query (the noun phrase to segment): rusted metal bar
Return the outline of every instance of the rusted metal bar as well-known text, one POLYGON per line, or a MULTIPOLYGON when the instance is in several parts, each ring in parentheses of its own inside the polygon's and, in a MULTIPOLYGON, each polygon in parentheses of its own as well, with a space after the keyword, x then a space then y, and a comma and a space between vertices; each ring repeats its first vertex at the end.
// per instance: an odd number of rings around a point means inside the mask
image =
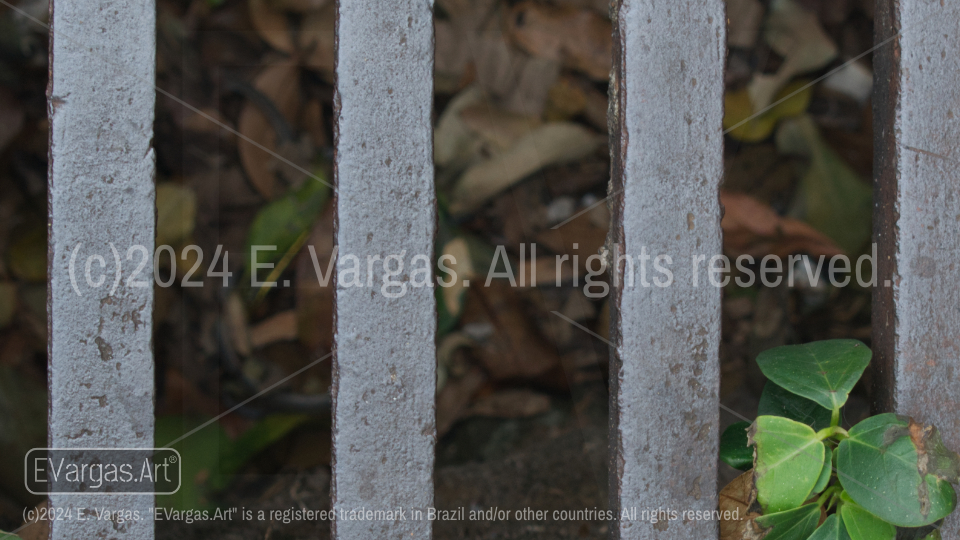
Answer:
MULTIPOLYGON (((154 118, 155 12, 154 1, 105 2, 101 0, 54 0, 51 8, 49 107, 51 129, 49 177, 49 388, 50 392, 49 445, 55 448, 150 448, 154 443, 154 376, 151 340, 152 330, 154 219, 154 156, 151 144, 154 118)), ((71 512, 73 519, 51 520, 51 539, 101 538, 153 539, 153 495, 51 495, 50 503, 61 512, 71 512), (105 508, 112 512, 138 512, 139 520, 99 520, 77 514, 79 508, 105 508)))
POLYGON ((430 539, 432 523, 427 518, 427 509, 432 506, 435 433, 435 345, 436 317, 433 287, 423 285, 412 270, 424 264, 413 260, 418 254, 432 258, 436 219, 432 149, 433 57, 433 14, 430 0, 340 0, 337 27, 336 155, 338 280, 335 296, 335 348, 333 398, 333 507, 338 513, 333 525, 334 538, 345 540, 396 538, 430 539), (394 511, 404 509, 405 516, 381 514, 379 520, 350 517, 350 511, 394 511), (359 261, 360 280, 351 279, 350 270, 359 261), (385 279, 396 284, 384 288, 385 279))
POLYGON ((722 115, 725 18, 723 0, 664 2, 649 0, 618 0, 614 5, 614 62, 610 101, 612 169, 614 292, 612 330, 615 345, 611 361, 611 508, 620 519, 612 536, 619 539, 700 540, 717 538, 717 522, 689 520, 680 515, 654 523, 638 514, 645 510, 711 510, 716 508, 720 315, 721 290, 709 283, 705 270, 712 256, 721 254, 720 207, 717 193, 722 174, 722 115), (674 275, 669 286, 656 286, 655 276, 666 282, 665 274, 654 272, 654 259, 662 254, 671 258, 660 263, 674 275), (641 259, 647 254, 645 278, 641 274, 641 259))
MULTIPOLYGON (((877 85, 875 97, 875 204, 874 227, 878 257, 878 270, 873 305, 873 329, 875 409, 910 415, 922 422, 937 425, 949 447, 960 450, 960 291, 956 274, 960 265, 960 65, 959 3, 947 1, 904 0, 877 2, 876 42, 892 41, 878 48, 874 61, 877 85)), ((960 537, 960 520, 949 516, 942 532, 944 538, 960 537)))

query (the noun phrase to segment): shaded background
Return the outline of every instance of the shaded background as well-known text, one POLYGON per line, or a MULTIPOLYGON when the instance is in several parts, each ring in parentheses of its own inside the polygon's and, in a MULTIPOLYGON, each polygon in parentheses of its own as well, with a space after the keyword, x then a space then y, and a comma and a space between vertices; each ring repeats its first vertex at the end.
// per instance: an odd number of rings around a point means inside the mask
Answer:
MULTIPOLYGON (((606 508, 607 301, 583 294, 586 260, 603 246, 610 220, 605 202, 609 172, 606 119, 611 30, 606 0, 436 0, 436 174, 441 218, 435 255, 454 254, 460 276, 484 279, 497 246, 505 246, 516 270, 522 244, 536 243, 541 287, 512 287, 502 279, 485 288, 438 290, 437 507, 561 509, 606 508), (566 265, 561 287, 553 287, 555 255, 579 256, 579 287, 566 265)), ((160 257, 156 291, 154 340, 158 387, 156 444, 163 445, 331 351, 332 289, 318 284, 306 246, 313 245, 324 270, 334 243, 330 191, 249 141, 330 181, 335 0, 158 0, 157 85, 178 99, 158 94, 156 110, 158 244, 174 248, 160 257), (251 290, 246 257, 250 245, 278 245, 278 251, 260 257, 279 268, 275 281, 290 280, 290 288, 251 290), (179 286, 194 265, 201 288, 179 286), (230 259, 213 261, 219 244, 230 259), (222 271, 234 273, 224 286, 222 271)), ((728 0, 728 49, 725 104, 724 250, 728 255, 861 254, 869 250, 871 214, 871 54, 821 81, 821 76, 873 47, 872 0, 728 0), (748 123, 740 122, 788 97, 748 123)), ((44 503, 23 489, 22 454, 46 443, 46 313, 47 29, 0 5, 0 530, 19 528, 23 509, 44 503)), ((180 509, 329 507, 329 362, 324 362, 176 445, 184 455, 184 487, 177 496, 158 498, 158 506, 180 509)), ((753 360, 758 352, 777 345, 840 337, 870 340, 870 293, 854 284, 841 289, 800 279, 794 287, 730 286, 724 289, 721 401, 751 419, 764 381, 753 360)), ((600 538, 607 524, 597 521, 437 522, 437 538, 600 538)), ((157 523, 159 538, 282 538, 328 536, 329 523, 157 523)), ((25 0, 15 5, 45 22, 49 5, 43 0, 25 0)), ((867 397, 857 390, 846 410, 851 422, 867 412, 867 397)), ((41 538, 41 525, 22 530, 22 538, 41 538)), ((736 474, 721 463, 721 486, 736 474)), ((723 411, 721 428, 739 419, 723 411)))

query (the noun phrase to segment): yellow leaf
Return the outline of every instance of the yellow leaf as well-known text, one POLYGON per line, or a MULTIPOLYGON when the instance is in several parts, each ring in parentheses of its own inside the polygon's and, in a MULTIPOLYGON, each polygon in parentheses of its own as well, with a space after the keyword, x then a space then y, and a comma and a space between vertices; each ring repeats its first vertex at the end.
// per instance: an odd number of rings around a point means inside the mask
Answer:
POLYGON ((746 89, 743 89, 725 94, 725 114, 723 125, 725 129, 730 130, 729 135, 738 140, 746 142, 758 142, 769 137, 780 120, 784 118, 798 116, 807 110, 811 97, 811 88, 806 88, 798 92, 802 88, 808 83, 803 80, 798 80, 785 87, 776 97, 776 102, 790 95, 790 97, 754 118, 750 118, 754 113, 750 97, 746 89))

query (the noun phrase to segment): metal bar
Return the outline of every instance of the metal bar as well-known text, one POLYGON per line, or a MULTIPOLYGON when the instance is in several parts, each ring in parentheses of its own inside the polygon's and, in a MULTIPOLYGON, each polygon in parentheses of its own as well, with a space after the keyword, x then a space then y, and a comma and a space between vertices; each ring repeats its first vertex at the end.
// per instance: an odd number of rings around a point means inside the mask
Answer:
POLYGON ((681 516, 653 524, 629 513, 658 508, 680 510, 715 510, 719 390, 720 288, 709 284, 705 269, 712 256, 721 254, 719 184, 722 174, 722 120, 725 17, 723 0, 690 0, 667 2, 649 0, 617 0, 612 9, 614 25, 614 66, 611 84, 610 118, 611 124, 614 291, 611 326, 615 344, 611 361, 611 508, 620 519, 612 535, 616 539, 703 540, 718 537, 718 523, 685 519, 681 516), (670 286, 656 286, 654 278, 668 279, 654 270, 653 260, 662 254, 671 258, 660 262, 674 275, 670 286), (695 270, 696 256, 705 256, 695 270), (646 265, 646 276, 641 275, 641 263, 646 265))
MULTIPOLYGON (((958 23, 960 19, 960 3, 947 1, 903 0, 877 2, 876 41, 893 40, 877 50, 874 60, 877 85, 875 97, 875 207, 874 224, 878 269, 873 305, 875 409, 894 411, 937 426, 949 447, 960 450, 960 340, 960 290, 955 279, 960 258, 960 70, 958 23)), ((960 520, 949 516, 942 531, 944 539, 960 537, 960 520)))
POLYGON ((430 539, 432 524, 425 515, 432 505, 435 432, 435 347, 436 317, 433 287, 419 286, 414 268, 424 266, 412 259, 419 254, 432 258, 436 221, 432 132, 433 84, 433 6, 431 0, 340 0, 337 27, 336 151, 338 279, 335 295, 335 344, 333 398, 333 507, 338 514, 333 524, 333 538, 345 540, 396 538, 430 539), (389 511, 405 509, 405 519, 367 520, 349 516, 355 510, 389 511), (349 273, 359 267, 360 277, 354 281, 349 273), (403 284, 384 287, 385 280, 403 284))
MULTIPOLYGON (((49 325, 49 445, 54 448, 150 448, 154 443, 154 379, 152 345, 153 259, 155 214, 153 137, 155 53, 155 7, 153 1, 57 0, 51 3, 49 107, 50 126, 49 203, 50 210, 48 315, 49 325), (135 277, 133 269, 145 262, 135 277)), ((51 495, 51 506, 76 517, 79 508, 138 512, 140 520, 118 521, 90 519, 51 520, 51 539, 104 538, 153 539, 153 495, 119 495, 51 495)))

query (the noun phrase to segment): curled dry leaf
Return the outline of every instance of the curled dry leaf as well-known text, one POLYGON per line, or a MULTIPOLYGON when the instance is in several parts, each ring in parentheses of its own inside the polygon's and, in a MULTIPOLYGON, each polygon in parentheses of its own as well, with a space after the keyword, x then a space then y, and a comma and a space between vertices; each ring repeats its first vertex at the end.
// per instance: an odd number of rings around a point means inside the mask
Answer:
MULTIPOLYGON (((293 124, 300 107, 299 78, 299 70, 293 59, 269 65, 259 74, 254 82, 255 88, 274 104, 286 121, 293 124)), ((276 158, 272 155, 247 140, 241 139, 238 143, 238 149, 242 165, 252 184, 263 197, 271 200, 277 193, 276 158)), ((248 100, 242 109, 238 124, 239 132, 245 137, 275 153, 281 144, 271 122, 257 105, 248 100)))
POLYGON ((722 516, 726 512, 737 519, 720 520, 720 540, 744 540, 749 538, 755 538, 760 528, 752 520, 761 514, 756 511, 751 511, 751 506, 756 509, 756 490, 753 478, 753 470, 743 473, 722 489, 719 495, 719 510, 722 516), (754 533, 753 537, 748 534, 754 533))
POLYGON ((838 53, 837 47, 823 29, 816 14, 803 8, 792 0, 774 0, 771 4, 770 11, 766 24, 765 39, 773 50, 784 57, 784 62, 775 74, 757 74, 748 86, 748 91, 755 111, 759 111, 767 107, 781 87, 795 76, 821 68, 834 59, 838 53))
POLYGON ((822 255, 828 257, 844 253, 834 242, 809 225, 797 220, 779 215, 769 206, 747 195, 720 191, 720 201, 724 208, 724 216, 721 224, 724 235, 724 249, 735 256, 746 254, 758 257, 770 254, 782 257, 792 254, 803 253, 816 257, 822 255))
POLYGON ((571 123, 549 123, 536 129, 519 139, 510 150, 475 164, 467 170, 456 185, 451 195, 450 213, 463 215, 477 209, 490 198, 527 176, 549 165, 576 161, 590 154, 604 142, 604 138, 577 124, 571 123))
POLYGON ((250 20, 258 34, 265 42, 275 49, 289 54, 294 52, 295 46, 286 15, 267 0, 249 0, 249 8, 250 20))
POLYGON ((609 78, 612 54, 612 24, 593 10, 568 7, 553 7, 533 2, 522 2, 506 12, 506 26, 511 39, 520 47, 532 55, 563 62, 566 66, 584 73, 593 79, 603 81, 609 78))
POLYGON ((474 132, 467 125, 459 113, 468 108, 484 102, 483 91, 479 86, 472 86, 463 90, 451 100, 440 117, 435 130, 434 143, 434 157, 437 167, 450 167, 459 168, 474 158, 478 152, 482 143, 474 132))

